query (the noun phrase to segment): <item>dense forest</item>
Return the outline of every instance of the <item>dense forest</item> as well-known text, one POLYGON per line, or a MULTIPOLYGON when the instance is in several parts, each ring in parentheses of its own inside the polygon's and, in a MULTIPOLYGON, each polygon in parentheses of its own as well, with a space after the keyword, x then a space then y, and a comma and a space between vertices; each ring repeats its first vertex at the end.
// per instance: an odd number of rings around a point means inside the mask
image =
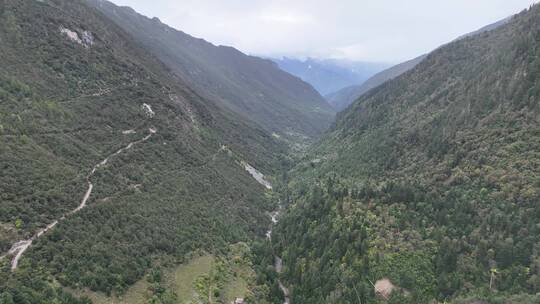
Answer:
POLYGON ((272 173, 286 147, 261 128, 199 96, 154 58, 137 45, 124 31, 82 1, 7 1, 0 2, 0 52, 2 56, 0 67, 0 205, 0 256, 4 255, 15 242, 28 239, 56 220, 61 220, 53 229, 35 240, 22 257, 17 269, 12 273, 9 257, 0 257, 0 303, 88 303, 87 299, 78 300, 66 293, 66 288, 91 290, 110 295, 121 294, 130 286, 141 279, 164 260, 183 263, 186 255, 198 249, 218 255, 226 253, 230 244, 263 236, 270 221, 265 213, 275 207, 265 195, 264 190, 243 168, 243 160, 264 172, 272 173), (72 215, 87 190, 87 178, 94 186, 87 207, 72 215), (109 156, 108 162, 102 164, 91 174, 92 168, 109 156))
MULTIPOLYGON (((145 304, 174 304, 186 297, 171 282, 171 273, 201 257, 208 259, 208 271, 186 274, 200 304, 228 303, 237 296, 223 290, 241 290, 246 303, 281 304, 286 294, 293 304, 398 303, 508 304, 540 303, 540 6, 532 6, 496 29, 468 36, 435 50, 407 72, 369 91, 343 112, 319 141, 302 154, 303 140, 288 146, 281 136, 289 131, 289 142, 320 133, 333 115, 308 85, 269 66, 280 82, 258 83, 268 74, 257 74, 251 86, 267 89, 282 82, 292 86, 274 94, 282 102, 301 90, 309 97, 253 122, 222 102, 239 102, 230 82, 223 90, 205 92, 199 79, 186 80, 180 65, 188 56, 219 60, 213 51, 268 67, 269 62, 197 41, 206 54, 186 47, 186 54, 159 54, 194 39, 123 7, 121 13, 132 16, 128 25, 112 19, 102 1, 78 0, 0 0, 0 229, 0 304, 91 304, 90 294, 102 296, 109 302, 128 294, 134 286, 142 285, 145 304), (246 163, 264 172, 274 188, 263 186, 245 170, 246 163), (31 242, 18 261, 12 249, 22 241, 31 242), (149 31, 133 38, 133 26, 144 26, 149 31), (306 119, 295 121, 295 112, 307 110, 306 119), (149 47, 152 36, 161 42, 149 47)), ((238 68, 225 59, 219 62, 228 73, 238 68)), ((226 77, 213 70, 216 87, 226 77)), ((260 100, 266 110, 273 105, 260 100)), ((234 78, 246 77, 241 70, 234 78)))
POLYGON ((433 301, 464 303, 477 299, 487 299, 494 303, 536 303, 540 289, 540 153, 539 57, 540 7, 535 6, 516 16, 500 28, 459 40, 437 49, 412 70, 364 95, 339 116, 334 126, 291 173, 289 210, 279 224, 273 244, 285 263, 284 278, 291 289, 293 303, 376 303, 385 297, 375 293, 373 284, 385 278, 394 284, 391 303, 429 303, 433 301))

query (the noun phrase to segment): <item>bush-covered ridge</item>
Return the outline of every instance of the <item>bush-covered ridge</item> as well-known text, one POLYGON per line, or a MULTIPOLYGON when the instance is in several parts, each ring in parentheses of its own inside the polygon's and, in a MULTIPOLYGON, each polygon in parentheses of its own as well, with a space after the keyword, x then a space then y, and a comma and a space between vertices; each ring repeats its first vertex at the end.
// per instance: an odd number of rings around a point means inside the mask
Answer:
POLYGON ((536 6, 516 16, 506 25, 496 30, 456 41, 433 52, 414 69, 368 93, 339 116, 332 130, 294 170, 291 186, 294 193, 291 210, 276 232, 276 244, 282 252, 286 268, 285 276, 292 289, 294 303, 344 303, 351 302, 374 303, 378 301, 370 282, 386 277, 402 289, 402 293, 395 293, 394 303, 427 303, 434 299, 447 301, 459 296, 500 297, 523 294, 526 299, 540 291, 540 228, 538 224, 540 217, 540 143, 539 68, 540 6, 536 6))

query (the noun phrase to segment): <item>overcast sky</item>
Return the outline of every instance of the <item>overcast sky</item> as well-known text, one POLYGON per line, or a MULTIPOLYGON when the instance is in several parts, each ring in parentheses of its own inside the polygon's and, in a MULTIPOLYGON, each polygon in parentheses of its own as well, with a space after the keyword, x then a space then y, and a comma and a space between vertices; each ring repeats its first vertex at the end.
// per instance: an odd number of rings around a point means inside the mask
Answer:
POLYGON ((521 11, 537 1, 528 0, 262 0, 112 0, 117 4, 130 6, 148 17, 158 17, 165 23, 189 34, 209 41, 215 44, 234 46, 244 52, 255 55, 332 58, 342 58, 356 60, 395 63, 418 56, 462 35, 521 11))

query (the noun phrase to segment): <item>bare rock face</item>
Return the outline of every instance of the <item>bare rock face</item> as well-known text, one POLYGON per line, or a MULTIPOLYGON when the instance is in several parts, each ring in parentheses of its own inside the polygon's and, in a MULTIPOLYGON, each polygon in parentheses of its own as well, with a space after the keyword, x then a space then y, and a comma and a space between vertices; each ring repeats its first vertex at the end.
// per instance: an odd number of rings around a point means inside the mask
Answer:
POLYGON ((83 44, 87 46, 90 46, 94 44, 94 38, 91 32, 87 31, 85 31, 82 33, 82 37, 81 39, 83 44))
POLYGON ((379 295, 385 299, 389 299, 392 293, 392 292, 396 290, 396 288, 390 280, 386 278, 377 281, 374 285, 375 293, 379 295))
POLYGON ((82 31, 79 36, 79 34, 77 31, 66 28, 62 26, 60 28, 60 32, 66 36, 66 37, 72 41, 77 43, 87 48, 93 45, 95 40, 91 32, 87 31, 82 31))
POLYGON ((142 108, 144 112, 147 117, 152 118, 155 114, 155 113, 149 104, 144 103, 142 106, 142 108))

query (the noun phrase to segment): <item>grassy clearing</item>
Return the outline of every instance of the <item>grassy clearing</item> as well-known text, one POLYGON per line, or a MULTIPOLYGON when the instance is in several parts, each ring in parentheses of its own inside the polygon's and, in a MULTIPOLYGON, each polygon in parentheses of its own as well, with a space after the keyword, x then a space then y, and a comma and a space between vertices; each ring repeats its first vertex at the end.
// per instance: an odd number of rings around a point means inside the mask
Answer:
MULTIPOLYGON (((188 263, 163 271, 164 277, 164 287, 177 295, 177 303, 186 304, 202 303, 206 304, 231 303, 237 298, 246 298, 250 292, 248 283, 255 274, 250 264, 246 260, 246 255, 250 249, 244 244, 231 245, 229 254, 225 257, 218 257, 208 254, 197 256, 192 259, 188 263)), ((76 290, 68 289, 68 291, 78 296, 88 296, 96 304, 147 304, 152 297, 152 285, 146 276, 129 289, 120 297, 108 297, 104 294, 85 290, 76 290)))
POLYGON ((250 279, 256 277, 252 267, 247 261, 245 256, 249 251, 245 244, 236 244, 231 247, 231 251, 229 256, 230 274, 227 281, 224 286, 224 293, 225 303, 229 303, 233 301, 238 297, 245 298, 250 292, 248 283, 250 279))
MULTIPOLYGON (((178 296, 178 303, 186 304, 189 303, 197 303, 198 295, 194 287, 195 280, 199 277, 208 274, 214 265, 215 259, 212 255, 206 255, 193 258, 189 263, 181 265, 165 273, 166 285, 174 291, 178 296)), ((102 293, 97 292, 93 292, 89 290, 74 290, 70 288, 66 288, 67 291, 77 296, 86 296, 90 298, 94 304, 147 304, 152 295, 150 290, 151 285, 145 277, 129 288, 124 295, 117 297, 115 296, 109 297, 102 293)))
POLYGON ((193 259, 187 264, 178 266, 174 271, 166 275, 169 284, 173 290, 178 295, 179 303, 190 303, 198 299, 199 297, 194 287, 195 281, 198 277, 209 274, 215 262, 215 258, 211 255, 204 255, 193 259))
POLYGON ((102 293, 89 291, 90 290, 77 290, 67 289, 68 291, 77 296, 86 296, 90 298, 94 304, 144 304, 148 303, 148 299, 150 295, 149 289, 150 285, 146 279, 142 279, 128 289, 128 290, 124 295, 117 297, 115 296, 109 297, 102 293))
POLYGON ((227 283, 225 289, 224 294, 226 301, 225 303, 229 303, 233 302, 237 297, 245 298, 244 297, 249 293, 248 284, 245 279, 239 277, 234 279, 227 283))

